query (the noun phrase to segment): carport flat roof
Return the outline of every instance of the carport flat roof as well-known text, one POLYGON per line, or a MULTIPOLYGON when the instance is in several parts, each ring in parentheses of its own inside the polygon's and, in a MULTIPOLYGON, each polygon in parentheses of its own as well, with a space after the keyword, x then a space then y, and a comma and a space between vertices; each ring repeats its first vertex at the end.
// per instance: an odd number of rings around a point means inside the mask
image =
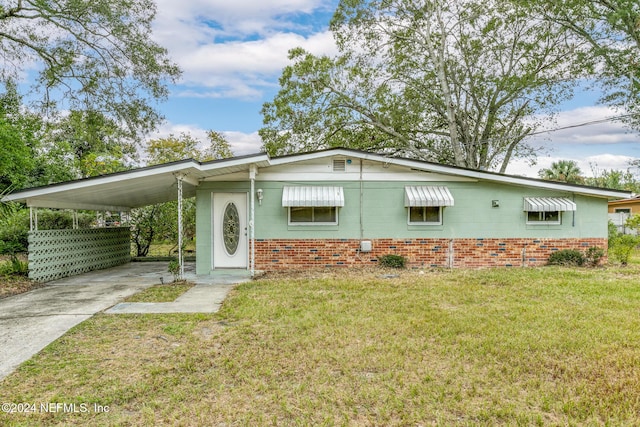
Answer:
POLYGON ((268 158, 266 154, 261 153, 252 155, 201 163, 192 159, 136 169, 107 175, 94 177, 23 190, 8 195, 2 200, 24 202, 27 206, 49 208, 125 211, 135 208, 170 201, 177 199, 177 176, 183 176, 183 197, 195 197, 196 188, 200 180, 207 177, 237 172, 249 171, 250 164, 255 164, 260 167, 268 164, 268 158))

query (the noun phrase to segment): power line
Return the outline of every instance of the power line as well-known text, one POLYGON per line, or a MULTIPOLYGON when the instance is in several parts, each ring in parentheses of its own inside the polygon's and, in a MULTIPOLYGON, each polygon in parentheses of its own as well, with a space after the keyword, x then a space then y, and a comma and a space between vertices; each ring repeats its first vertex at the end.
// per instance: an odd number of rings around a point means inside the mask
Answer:
POLYGON ((611 121, 634 117, 638 115, 634 113, 632 114, 627 114, 615 116, 606 117, 606 118, 579 123, 551 129, 534 132, 531 133, 527 136, 532 136, 536 135, 564 130, 582 127, 586 126, 599 124, 606 123, 611 121))

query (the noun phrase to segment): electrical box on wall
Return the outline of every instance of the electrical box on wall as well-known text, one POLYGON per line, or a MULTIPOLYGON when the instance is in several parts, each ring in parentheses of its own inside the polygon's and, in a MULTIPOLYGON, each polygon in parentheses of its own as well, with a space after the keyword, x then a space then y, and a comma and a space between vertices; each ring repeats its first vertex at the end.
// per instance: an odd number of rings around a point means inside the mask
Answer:
POLYGON ((360 252, 371 252, 372 248, 372 242, 370 241, 361 241, 360 244, 360 252))

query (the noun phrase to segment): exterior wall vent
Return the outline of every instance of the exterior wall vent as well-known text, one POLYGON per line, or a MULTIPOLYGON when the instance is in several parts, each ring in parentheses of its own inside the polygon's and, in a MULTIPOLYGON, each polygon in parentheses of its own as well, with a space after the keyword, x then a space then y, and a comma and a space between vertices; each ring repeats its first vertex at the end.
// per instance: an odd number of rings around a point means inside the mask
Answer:
POLYGON ((334 159, 333 162, 333 171, 336 172, 345 172, 346 170, 346 160, 344 159, 334 159))

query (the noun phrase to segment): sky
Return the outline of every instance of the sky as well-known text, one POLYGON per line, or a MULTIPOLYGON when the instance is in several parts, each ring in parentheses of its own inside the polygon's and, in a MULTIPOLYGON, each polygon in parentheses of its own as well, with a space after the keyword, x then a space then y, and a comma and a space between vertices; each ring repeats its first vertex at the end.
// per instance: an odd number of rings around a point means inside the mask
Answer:
MULTIPOLYGON (((151 138, 186 132, 203 140, 208 129, 222 132, 230 143, 234 154, 240 155, 259 152, 261 144, 257 131, 262 127, 261 106, 273 99, 279 88, 278 82, 282 69, 289 64, 286 53, 294 47, 302 47, 311 53, 332 55, 337 52, 328 24, 338 0, 157 0, 157 14, 154 26, 154 39, 169 50, 170 57, 183 69, 183 76, 177 84, 170 87, 170 97, 158 107, 167 121, 151 138)), ((540 134, 527 141, 540 150, 535 166, 519 160, 512 162, 506 173, 537 177, 539 170, 558 160, 575 160, 587 177, 606 169, 627 169, 629 160, 640 157, 640 136, 611 121, 540 134)), ((573 99, 563 104, 554 124, 549 128, 562 128, 600 120, 621 114, 597 103, 598 93, 585 89, 577 92, 573 99)))

